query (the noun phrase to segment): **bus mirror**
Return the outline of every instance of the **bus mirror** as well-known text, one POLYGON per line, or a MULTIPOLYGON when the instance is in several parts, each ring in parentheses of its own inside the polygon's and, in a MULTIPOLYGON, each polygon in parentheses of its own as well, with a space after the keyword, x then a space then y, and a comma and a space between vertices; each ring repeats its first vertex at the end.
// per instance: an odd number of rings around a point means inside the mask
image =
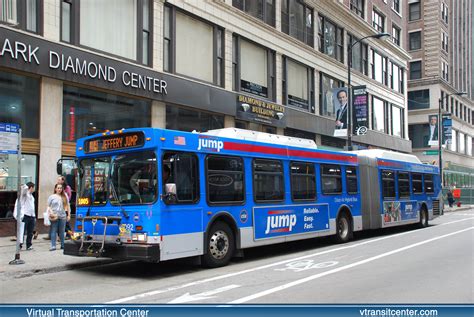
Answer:
POLYGON ((62 159, 61 159, 57 161, 57 173, 58 175, 62 175, 63 174, 62 159))
POLYGON ((169 184, 165 184, 165 193, 167 196, 170 195, 176 195, 176 184, 172 183, 167 183, 169 184))

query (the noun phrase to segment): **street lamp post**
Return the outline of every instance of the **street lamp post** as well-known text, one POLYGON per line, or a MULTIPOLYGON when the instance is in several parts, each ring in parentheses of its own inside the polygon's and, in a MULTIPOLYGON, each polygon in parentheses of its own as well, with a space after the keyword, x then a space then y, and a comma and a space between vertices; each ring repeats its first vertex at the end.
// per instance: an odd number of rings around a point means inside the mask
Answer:
POLYGON ((442 98, 439 98, 438 113, 438 139, 439 161, 439 169, 441 184, 441 189, 443 186, 443 174, 442 155, 442 142, 443 142, 442 138, 443 134, 441 129, 443 129, 442 120, 442 107, 443 101, 449 97, 454 95, 461 96, 467 94, 466 92, 460 92, 456 93, 448 94, 442 98))
POLYGON ((352 49, 357 43, 361 43, 363 39, 371 38, 380 39, 391 35, 387 33, 379 33, 364 37, 354 42, 349 45, 348 52, 348 102, 347 107, 348 105, 347 113, 348 117, 347 128, 348 132, 347 133, 347 147, 350 152, 352 149, 352 116, 351 83, 351 79, 352 57, 352 49))

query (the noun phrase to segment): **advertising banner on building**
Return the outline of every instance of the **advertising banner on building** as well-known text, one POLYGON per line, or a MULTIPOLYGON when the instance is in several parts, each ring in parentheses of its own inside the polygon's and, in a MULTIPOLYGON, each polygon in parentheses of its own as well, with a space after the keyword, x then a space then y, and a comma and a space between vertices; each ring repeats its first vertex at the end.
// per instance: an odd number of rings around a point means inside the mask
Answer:
POLYGON ((366 135, 368 128, 368 96, 366 86, 354 86, 352 90, 353 120, 353 135, 366 135))
POLYGON ((442 137, 443 145, 446 145, 451 144, 452 140, 452 121, 451 114, 443 114, 442 117, 442 137))
POLYGON ((276 104, 265 101, 252 97, 244 95, 238 95, 237 98, 236 116, 237 118, 253 122, 270 125, 278 127, 284 127, 286 124, 285 107, 281 105, 276 104))
POLYGON ((429 115, 428 119, 429 123, 429 135, 428 142, 427 146, 436 147, 440 146, 439 145, 438 140, 438 115, 429 115))
POLYGON ((343 137, 347 136, 348 116, 348 96, 347 87, 338 88, 332 89, 333 103, 336 116, 335 125, 334 136, 343 137))

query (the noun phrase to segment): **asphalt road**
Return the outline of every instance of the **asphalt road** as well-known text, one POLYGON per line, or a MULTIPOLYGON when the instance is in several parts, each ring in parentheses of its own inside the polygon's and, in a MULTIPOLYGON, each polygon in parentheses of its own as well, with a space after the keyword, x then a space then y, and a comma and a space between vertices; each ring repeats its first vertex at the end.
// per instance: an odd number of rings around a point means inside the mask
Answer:
POLYGON ((205 269, 183 260, 153 264, 132 261, 13 279, 2 282, 0 299, 4 303, 111 303, 129 304, 144 303, 189 303, 236 304, 275 303, 279 304, 300 303, 404 303, 474 303, 474 209, 447 214, 432 221, 427 229, 409 227, 372 231, 356 235, 356 240, 346 244, 335 244, 328 238, 314 239, 293 243, 247 250, 244 259, 234 261, 227 267, 215 269, 205 269))

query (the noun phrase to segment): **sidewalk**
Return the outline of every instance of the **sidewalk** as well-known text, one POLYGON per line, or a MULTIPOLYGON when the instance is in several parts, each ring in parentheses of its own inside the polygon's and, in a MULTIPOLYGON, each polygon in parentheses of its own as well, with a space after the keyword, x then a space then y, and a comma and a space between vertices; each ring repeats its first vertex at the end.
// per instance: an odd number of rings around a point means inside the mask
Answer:
POLYGON ((15 258, 16 248, 16 241, 11 241, 12 237, 0 237, 0 281, 7 279, 24 277, 36 274, 42 274, 75 269, 79 268, 106 264, 116 262, 116 260, 101 258, 89 258, 69 256, 63 255, 63 250, 59 250, 60 242, 57 242, 57 251, 49 251, 51 241, 43 239, 48 234, 40 234, 37 239, 33 240, 33 250, 25 251, 25 243, 20 251, 20 259, 26 262, 20 265, 10 265, 9 262, 15 258))
POLYGON ((453 212, 472 209, 474 208, 474 205, 461 205, 461 207, 457 207, 456 205, 452 207, 448 207, 450 206, 446 203, 444 208, 444 212, 453 212))

